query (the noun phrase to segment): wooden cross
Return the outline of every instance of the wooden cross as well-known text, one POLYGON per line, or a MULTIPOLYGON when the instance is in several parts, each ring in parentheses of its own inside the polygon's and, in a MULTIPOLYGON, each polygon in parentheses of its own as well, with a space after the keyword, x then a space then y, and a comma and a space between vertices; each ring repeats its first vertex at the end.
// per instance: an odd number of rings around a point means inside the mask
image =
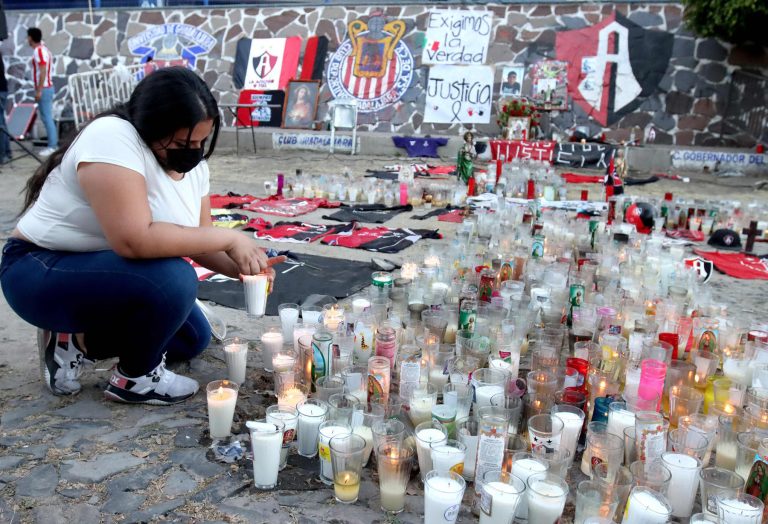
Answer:
POLYGON ((756 236, 762 235, 763 231, 758 229, 757 228, 757 221, 751 221, 749 228, 745 228, 742 230, 742 234, 747 235, 747 239, 745 249, 745 253, 752 254, 755 240, 756 236))

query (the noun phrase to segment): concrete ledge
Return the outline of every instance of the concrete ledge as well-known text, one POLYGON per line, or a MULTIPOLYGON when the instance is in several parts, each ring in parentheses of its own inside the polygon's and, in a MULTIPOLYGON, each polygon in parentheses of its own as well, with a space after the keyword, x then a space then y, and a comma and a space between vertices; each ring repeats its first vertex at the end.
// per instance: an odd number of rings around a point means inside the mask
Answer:
MULTIPOLYGON (((671 155, 674 150, 689 150, 753 154, 754 150, 748 149, 722 148, 697 146, 678 146, 650 144, 636 147, 630 147, 627 154, 630 169, 643 174, 666 173, 672 171, 671 155)), ((358 132, 358 155, 397 157, 407 158, 405 151, 394 146, 391 138, 393 134, 378 132, 358 132)), ((276 128, 254 128, 253 133, 257 151, 273 150, 272 133, 293 132, 329 137, 330 131, 291 130, 276 128)), ((462 136, 443 136, 449 140, 448 144, 438 150, 442 161, 454 161, 458 150, 462 143, 462 136)), ((236 146, 235 128, 225 128, 220 133, 217 147, 234 153, 236 146)), ((243 155, 255 152, 250 128, 243 128, 238 131, 239 135, 239 154, 243 155)), ((749 171, 768 175, 768 166, 760 166, 749 171)), ((486 141, 495 137, 478 136, 479 140, 486 141)), ((346 132, 341 132, 336 136, 352 136, 346 132)), ((337 151, 336 155, 343 155, 347 153, 337 151)))

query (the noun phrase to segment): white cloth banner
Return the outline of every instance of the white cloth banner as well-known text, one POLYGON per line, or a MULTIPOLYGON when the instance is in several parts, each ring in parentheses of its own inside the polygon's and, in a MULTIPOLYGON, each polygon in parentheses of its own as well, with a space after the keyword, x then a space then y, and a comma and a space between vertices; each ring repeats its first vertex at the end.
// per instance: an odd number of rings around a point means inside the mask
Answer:
POLYGON ((422 55, 422 64, 458 64, 477 65, 485 63, 487 56, 492 25, 492 13, 488 11, 456 10, 436 10, 429 11, 425 36, 425 44, 422 55))
POLYGON ((427 84, 424 121, 430 123, 462 123, 485 124, 490 122, 494 76, 493 68, 489 66, 463 66, 437 65, 430 68, 429 79, 427 84))

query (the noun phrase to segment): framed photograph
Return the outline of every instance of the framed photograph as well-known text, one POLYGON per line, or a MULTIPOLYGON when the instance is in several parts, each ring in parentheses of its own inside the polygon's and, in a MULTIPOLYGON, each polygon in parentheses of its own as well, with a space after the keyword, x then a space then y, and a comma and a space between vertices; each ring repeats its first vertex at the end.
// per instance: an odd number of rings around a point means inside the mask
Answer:
POLYGON ((524 74, 525 68, 522 66, 514 66, 510 67, 503 67, 500 88, 500 96, 507 96, 518 97, 522 96, 522 89, 524 78, 524 74))
POLYGON ((507 123, 505 140, 526 140, 530 139, 529 133, 530 121, 530 117, 526 116, 527 117, 509 117, 507 123))
POLYGON ((532 80, 532 94, 531 98, 539 109, 551 110, 567 110, 567 62, 551 60, 544 60, 532 66, 530 75, 532 80))
POLYGON ((304 81, 291 80, 288 84, 286 92, 284 109, 283 114, 283 128, 308 129, 313 129, 316 116, 320 86, 320 81, 316 80, 304 81))

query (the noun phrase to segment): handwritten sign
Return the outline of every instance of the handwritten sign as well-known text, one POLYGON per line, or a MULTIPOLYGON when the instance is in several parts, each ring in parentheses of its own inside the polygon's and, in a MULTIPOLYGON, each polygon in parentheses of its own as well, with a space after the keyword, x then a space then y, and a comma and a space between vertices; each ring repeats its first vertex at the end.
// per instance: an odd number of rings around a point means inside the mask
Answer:
MULTIPOLYGON (((330 147, 330 135, 318 135, 306 133, 287 133, 281 132, 272 134, 273 149, 299 149, 319 151, 327 151, 330 147)), ((352 136, 336 136, 334 142, 334 150, 342 152, 352 152, 352 136)))
POLYGON ((427 21, 425 45, 422 56, 422 64, 458 64, 477 65, 485 63, 487 56, 492 24, 492 13, 485 11, 453 10, 433 10, 429 12, 427 21))
POLYGON ((546 141, 501 140, 500 140, 490 140, 492 159, 497 160, 502 154, 508 163, 515 158, 527 159, 552 163, 556 142, 546 141))
POLYGON ((431 123, 490 123, 494 76, 493 68, 489 66, 461 66, 437 65, 430 68, 429 79, 427 84, 424 121, 431 123))

